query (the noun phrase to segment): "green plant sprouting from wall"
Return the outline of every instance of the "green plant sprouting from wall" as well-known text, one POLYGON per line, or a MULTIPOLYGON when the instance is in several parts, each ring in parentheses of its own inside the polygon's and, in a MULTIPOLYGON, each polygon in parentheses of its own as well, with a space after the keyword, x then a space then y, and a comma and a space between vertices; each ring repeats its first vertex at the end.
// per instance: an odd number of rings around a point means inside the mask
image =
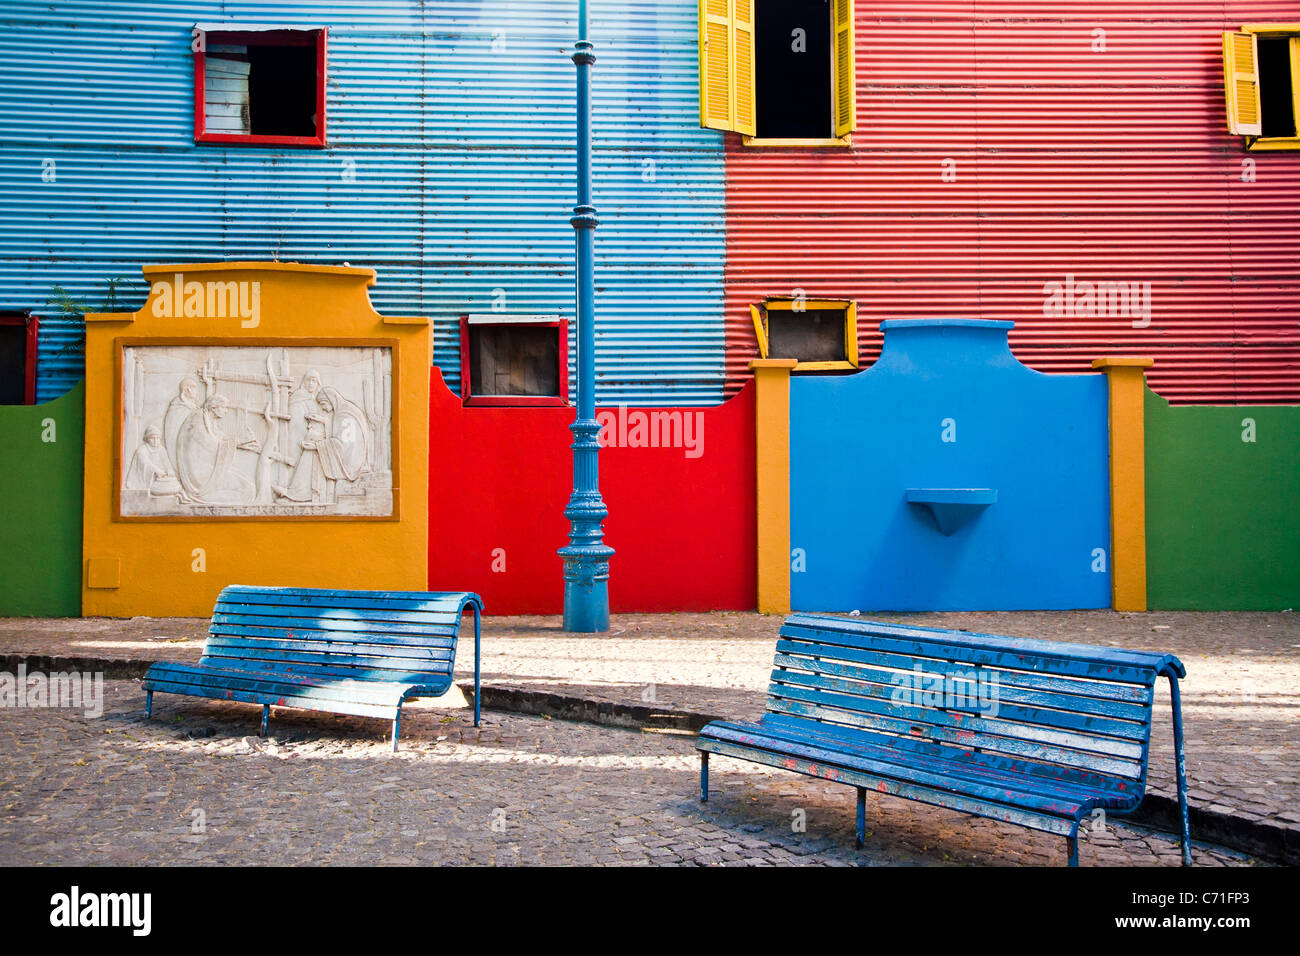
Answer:
MULTIPOLYGON (((123 276, 105 278, 105 295, 101 305, 97 307, 89 307, 84 299, 78 299, 61 285, 54 285, 46 302, 56 316, 73 320, 84 326, 85 315, 89 312, 108 312, 119 311, 123 305, 122 296, 119 292, 119 286, 130 281, 123 276)), ((85 345, 84 331, 78 338, 66 345, 57 352, 55 356, 62 357, 71 355, 84 356, 85 345)))

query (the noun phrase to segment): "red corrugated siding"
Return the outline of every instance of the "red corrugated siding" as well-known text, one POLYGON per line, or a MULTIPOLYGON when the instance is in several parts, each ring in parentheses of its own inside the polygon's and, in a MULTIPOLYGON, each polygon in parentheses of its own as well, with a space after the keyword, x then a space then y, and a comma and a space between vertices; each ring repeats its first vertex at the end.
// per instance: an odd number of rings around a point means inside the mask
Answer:
POLYGON ((1175 402, 1300 403, 1300 153, 1248 153, 1226 132, 1219 33, 1249 22, 1300 22, 1296 3, 881 3, 859 0, 856 27, 858 126, 851 150, 748 148, 727 134, 727 392, 740 386, 757 351, 748 305, 802 287, 810 295, 857 299, 863 364, 878 355, 882 318, 964 316, 1014 320, 1011 343, 1021 362, 1044 371, 1081 371, 1102 354, 1151 355, 1151 387, 1175 402), (1078 279, 1151 282, 1151 326, 1135 329, 1128 317, 1074 318, 1044 316, 1044 283, 1064 281, 1068 274, 1078 279), (956 160, 956 182, 941 181, 944 159, 956 160), (1106 52, 1092 52, 1093 30, 1106 32, 1106 52), (1254 160, 1256 182, 1242 182, 1243 159, 1254 160))

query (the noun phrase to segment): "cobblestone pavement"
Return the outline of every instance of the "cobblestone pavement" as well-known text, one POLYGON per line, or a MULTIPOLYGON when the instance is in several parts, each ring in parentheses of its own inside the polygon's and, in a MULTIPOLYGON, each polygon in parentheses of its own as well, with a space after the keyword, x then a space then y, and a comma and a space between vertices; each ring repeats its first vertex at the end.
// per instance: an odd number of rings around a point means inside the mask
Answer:
MULTIPOLYGON (((1133 614, 1098 610, 1065 612, 974 612, 867 616, 877 619, 1039 638, 1168 651, 1179 655, 1189 670, 1183 689, 1190 797, 1193 806, 1289 829, 1300 846, 1300 753, 1296 741, 1300 715, 1300 614, 1285 612, 1153 612, 1133 614)), ((484 619, 484 683, 604 701, 748 719, 761 714, 780 617, 753 613, 706 613, 614 615, 608 635, 577 637, 563 633, 558 617, 528 616, 484 619)), ((0 619, 0 654, 196 660, 206 633, 206 620, 134 618, 127 620, 93 619, 0 619)), ((1175 798, 1168 691, 1163 683, 1158 689, 1149 790, 1175 798)), ((461 649, 457 676, 471 677, 472 654, 461 649)))
MULTIPOLYGON (((719 757, 711 762, 711 800, 697 801, 698 765, 691 737, 623 730, 523 716, 488 714, 478 730, 464 712, 424 706, 411 710, 399 754, 388 753, 386 721, 276 710, 268 739, 255 736, 260 711, 255 706, 173 697, 157 697, 154 720, 143 721, 143 694, 136 680, 106 681, 104 716, 95 720, 71 710, 14 709, 0 723, 0 864, 644 864, 818 865, 1001 864, 1062 865, 1063 839, 871 793, 867 810, 869 836, 864 850, 853 849, 853 789, 719 757)), ((1112 824, 1080 845, 1083 865, 1179 865, 1176 840, 1112 824)), ((1195 846, 1194 863, 1213 866, 1253 864, 1245 855, 1195 846)))

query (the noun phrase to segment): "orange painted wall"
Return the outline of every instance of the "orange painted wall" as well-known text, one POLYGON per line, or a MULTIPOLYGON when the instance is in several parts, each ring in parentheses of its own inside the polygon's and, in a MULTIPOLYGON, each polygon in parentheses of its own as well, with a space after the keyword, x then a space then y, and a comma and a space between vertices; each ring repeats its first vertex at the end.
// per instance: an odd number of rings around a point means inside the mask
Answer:
POLYGON ((427 494, 430 333, 428 319, 380 316, 370 304, 367 288, 377 281, 373 269, 287 263, 208 263, 145 267, 152 294, 138 312, 87 315, 86 360, 86 423, 82 611, 86 616, 208 616, 219 591, 229 584, 401 590, 424 590, 427 577, 427 494), (198 345, 216 338, 228 346, 271 337, 286 345, 314 345, 325 339, 392 340, 395 385, 393 403, 397 440, 394 459, 395 519, 241 518, 124 521, 114 517, 116 424, 120 411, 117 340, 193 338, 198 345), (250 327, 238 317, 158 317, 152 308, 162 282, 178 274, 201 281, 260 282, 260 319, 250 327), (202 550, 204 570, 196 571, 196 549, 202 550))

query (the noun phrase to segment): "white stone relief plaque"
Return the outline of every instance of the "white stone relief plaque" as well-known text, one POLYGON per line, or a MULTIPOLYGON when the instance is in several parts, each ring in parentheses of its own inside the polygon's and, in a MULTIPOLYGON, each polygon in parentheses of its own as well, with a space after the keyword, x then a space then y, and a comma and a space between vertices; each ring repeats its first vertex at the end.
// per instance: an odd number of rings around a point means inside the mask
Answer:
POLYGON ((392 351, 386 346, 228 346, 136 345, 123 347, 120 512, 123 517, 391 516, 393 512, 392 437, 392 351))

